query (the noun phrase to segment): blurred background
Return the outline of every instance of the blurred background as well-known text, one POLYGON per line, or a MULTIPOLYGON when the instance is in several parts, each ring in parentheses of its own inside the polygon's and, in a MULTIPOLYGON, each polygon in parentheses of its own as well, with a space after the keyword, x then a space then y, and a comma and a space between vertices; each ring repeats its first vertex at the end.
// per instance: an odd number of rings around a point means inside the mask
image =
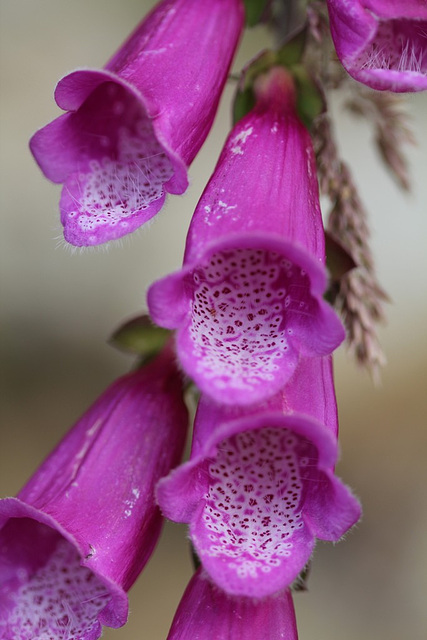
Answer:
MULTIPOLYGON (((187 227, 196 202, 213 167, 230 125, 229 107, 234 88, 228 85, 213 131, 190 171, 191 185, 185 197, 172 197, 150 226, 106 250, 72 251, 62 243, 58 211, 60 188, 44 179, 27 149, 30 135, 58 114, 52 95, 56 80, 77 66, 101 67, 154 2, 148 0, 0 0, 1 164, 1 374, 0 495, 14 495, 57 441, 109 383, 130 368, 133 360, 106 345, 110 334, 123 320, 145 311, 146 288, 155 279, 180 266, 187 227)), ((373 147, 370 127, 335 108, 342 154, 351 165, 369 214, 379 279, 393 301, 388 307, 388 325, 379 333, 389 362, 376 388, 367 373, 358 369, 342 347, 336 355, 336 385, 340 413, 342 458, 337 472, 362 500, 365 513, 360 524, 337 546, 318 543, 307 593, 295 594, 300 640, 424 640, 427 632, 425 601, 427 594, 427 388, 427 125, 427 95, 409 95, 408 106, 418 144, 409 150, 413 187, 410 195, 401 193, 381 165, 373 147)), ((165 639, 175 610, 192 571, 184 526, 167 525, 156 553, 130 593, 130 621, 122 630, 105 630, 106 640, 165 639)), ((236 69, 269 41, 261 29, 244 38, 236 63, 236 69)))

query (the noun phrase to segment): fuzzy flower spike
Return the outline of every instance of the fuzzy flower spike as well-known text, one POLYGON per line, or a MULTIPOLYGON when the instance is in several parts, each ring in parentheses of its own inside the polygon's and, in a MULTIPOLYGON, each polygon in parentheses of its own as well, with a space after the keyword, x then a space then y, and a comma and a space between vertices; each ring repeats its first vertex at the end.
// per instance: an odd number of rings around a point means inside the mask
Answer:
POLYGON ((337 457, 337 432, 336 409, 330 364, 327 359, 314 358, 301 361, 296 373, 283 392, 260 406, 243 409, 216 404, 205 396, 201 398, 196 416, 191 458, 158 483, 157 498, 165 516, 175 521, 189 523, 191 540, 205 570, 220 589, 232 595, 259 598, 267 597, 288 587, 303 569, 311 556, 316 538, 336 542, 360 517, 359 503, 333 472, 337 457))
POLYGON ((183 269, 153 284, 148 293, 148 305, 153 322, 170 329, 177 329, 177 348, 181 364, 202 391, 227 404, 244 404, 257 402, 276 393, 293 374, 300 355, 315 356, 331 353, 344 338, 344 330, 333 310, 322 298, 326 283, 324 240, 313 151, 309 134, 298 119, 295 110, 295 94, 292 80, 282 68, 276 68, 257 80, 255 88, 257 99, 255 108, 234 127, 225 145, 214 173, 197 206, 189 230, 183 269))
POLYGON ((173 356, 169 348, 147 367, 123 377, 110 386, 69 432, 16 497, 0 500, 0 637, 4 640, 59 640, 94 640, 101 636, 101 624, 113 627, 122 626, 127 620, 128 605, 126 593, 137 577, 148 559, 159 536, 162 518, 154 499, 154 487, 159 478, 179 462, 186 434, 187 414, 183 401, 180 376, 175 367, 173 356))
POLYGON ((243 25, 244 13, 241 0, 165 0, 157 5, 102 70, 83 69, 72 72, 58 83, 55 93, 56 104, 67 112, 37 132, 30 142, 31 149, 44 174, 53 182, 64 183, 60 204, 65 240, 76 246, 97 245, 129 234, 153 217, 163 205, 166 192, 182 194, 188 186, 187 169, 202 145, 210 129, 243 25))
POLYGON ((423 0, 328 0, 331 32, 338 56, 347 72, 357 80, 377 90, 390 90, 396 92, 422 91, 427 89, 427 3, 423 0))

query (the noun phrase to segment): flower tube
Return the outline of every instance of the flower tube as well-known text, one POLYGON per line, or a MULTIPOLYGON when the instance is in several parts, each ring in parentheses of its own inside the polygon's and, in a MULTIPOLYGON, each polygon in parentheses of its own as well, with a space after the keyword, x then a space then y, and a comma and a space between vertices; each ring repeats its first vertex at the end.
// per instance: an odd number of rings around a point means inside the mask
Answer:
POLYGON ((422 0, 328 0, 331 32, 339 59, 348 73, 357 80, 377 90, 390 90, 396 92, 420 91, 427 89, 427 4, 422 0))
POLYGON ((211 127, 226 78, 243 26, 244 12, 241 0, 162 0, 142 22, 103 69, 81 69, 68 74, 56 85, 55 98, 58 106, 67 112, 37 132, 30 142, 31 149, 44 174, 54 182, 63 184, 60 207, 65 239, 75 246, 97 245, 123 236, 134 231, 157 213, 163 205, 166 192, 182 194, 188 186, 187 169, 202 145, 211 127))
POLYGON ((199 568, 192 578, 184 594, 173 621, 167 640, 234 640, 238 639, 257 640, 264 638, 271 640, 294 640, 298 638, 292 597, 289 590, 280 592, 271 597, 257 600, 250 598, 229 595, 212 583, 204 571, 199 568))
POLYGON ((7 640, 59 639, 93 640, 101 636, 101 624, 113 627, 122 626, 127 620, 128 605, 126 593, 146 563, 158 539, 163 518, 154 500, 154 487, 159 478, 179 462, 185 440, 187 413, 182 397, 181 381, 169 349, 148 366, 121 378, 111 385, 62 440, 16 497, 0 500, 0 637, 7 640))
POLYGON ((235 126, 226 143, 213 175, 198 204, 189 229, 183 268, 153 284, 148 293, 149 311, 154 322, 166 328, 177 329, 177 350, 182 366, 203 392, 226 404, 244 404, 258 402, 276 393, 293 374, 300 356, 312 357, 331 353, 344 338, 344 330, 334 311, 322 298, 326 285, 324 235, 320 210, 314 155, 309 135, 296 116, 293 82, 284 69, 276 68, 259 78, 255 86, 257 101, 253 110, 235 126))
POLYGON ((284 391, 260 406, 241 408, 218 405, 205 396, 201 398, 196 416, 191 458, 160 481, 157 490, 157 498, 165 516, 175 521, 189 523, 190 538, 205 570, 219 588, 232 595, 259 598, 267 597, 288 587, 303 569, 312 554, 316 538, 336 542, 360 517, 360 506, 357 500, 334 474, 337 452, 335 397, 330 382, 330 368, 314 358, 303 363, 306 374, 313 366, 304 389, 300 380, 291 379, 284 391), (329 421, 325 424, 318 420, 325 417, 329 421))

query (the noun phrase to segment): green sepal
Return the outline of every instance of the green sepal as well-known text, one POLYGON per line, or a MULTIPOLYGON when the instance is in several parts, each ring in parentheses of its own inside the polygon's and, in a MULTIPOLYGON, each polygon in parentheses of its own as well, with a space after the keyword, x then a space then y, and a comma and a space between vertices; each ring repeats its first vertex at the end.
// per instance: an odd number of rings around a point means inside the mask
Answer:
POLYGON ((234 99, 233 106, 233 123, 234 125, 242 118, 251 111, 255 104, 255 98, 253 90, 253 85, 257 77, 263 73, 267 72, 271 68, 276 65, 276 52, 269 50, 264 50, 257 55, 243 70, 241 76, 234 99))
POLYGON ((270 69, 279 66, 285 68, 294 80, 296 91, 296 104, 298 115, 305 126, 310 129, 316 117, 325 110, 325 104, 322 92, 316 83, 312 79, 303 63, 301 62, 304 52, 306 40, 306 31, 304 27, 288 42, 276 51, 270 50, 264 50, 243 70, 235 96, 233 106, 233 123, 235 124, 251 110, 255 104, 253 89, 256 78, 270 69))
POLYGON ((236 92, 233 104, 233 123, 236 124, 240 120, 248 113, 250 112, 255 105, 255 99, 254 94, 251 88, 244 89, 246 90, 240 92, 239 90, 236 92))
POLYGON ((140 356, 143 362, 147 361, 160 352, 163 347, 170 336, 172 332, 154 325, 148 315, 142 315, 128 321, 117 329, 110 338, 109 343, 121 350, 140 356))
POLYGON ((269 0, 244 0, 245 9, 246 15, 246 25, 249 27, 254 27, 260 22, 269 0))
POLYGON ((303 28, 290 40, 281 47, 276 53, 277 64, 287 68, 300 63, 303 55, 306 43, 306 29, 303 28))
POLYGON ((316 117, 320 115, 325 109, 325 102, 321 91, 318 86, 310 76, 303 64, 295 64, 290 67, 290 71, 294 79, 296 87, 297 103, 297 111, 300 118, 304 125, 310 130, 316 117))

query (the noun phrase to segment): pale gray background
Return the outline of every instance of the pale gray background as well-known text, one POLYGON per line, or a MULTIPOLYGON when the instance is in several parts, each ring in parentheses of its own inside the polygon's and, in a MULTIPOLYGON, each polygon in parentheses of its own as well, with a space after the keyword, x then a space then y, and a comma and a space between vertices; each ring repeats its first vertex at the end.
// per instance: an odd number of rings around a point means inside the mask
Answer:
MULTIPOLYGON (((0 494, 13 496, 61 436, 110 381, 128 369, 132 361, 105 344, 107 337, 123 319, 145 310, 145 293, 150 281, 180 266, 186 230, 194 207, 215 161, 229 126, 229 104, 233 87, 227 89, 213 133, 191 169, 191 186, 184 198, 172 198, 153 224, 108 251, 72 252, 62 245, 57 206, 60 189, 44 179, 28 152, 27 143, 32 132, 59 114, 51 96, 57 79, 77 66, 101 66, 154 2, 147 0, 0 0, 1 94, 1 215, 2 423, 0 457, 0 494)), ((340 410, 342 460, 337 471, 362 499, 365 518, 338 546, 319 544, 315 555, 309 593, 295 596, 301 640, 425 640, 425 623, 427 510, 425 492, 427 476, 426 399, 427 357, 426 324, 427 162, 426 96, 414 95, 408 101, 419 143, 410 153, 414 188, 411 195, 402 195, 382 168, 372 147, 370 127, 338 112, 343 155, 350 161, 371 217, 373 240, 380 279, 394 302, 388 307, 389 323, 380 333, 388 359, 381 386, 374 388, 367 374, 357 370, 342 348, 336 356, 336 383, 340 410)), ((153 558, 130 594, 131 613, 128 625, 121 630, 105 632, 104 638, 161 640, 165 638, 176 607, 191 572, 183 528, 172 524, 167 529, 153 558)), ((258 43, 245 38, 236 69, 266 41, 265 34, 257 32, 258 43)))

